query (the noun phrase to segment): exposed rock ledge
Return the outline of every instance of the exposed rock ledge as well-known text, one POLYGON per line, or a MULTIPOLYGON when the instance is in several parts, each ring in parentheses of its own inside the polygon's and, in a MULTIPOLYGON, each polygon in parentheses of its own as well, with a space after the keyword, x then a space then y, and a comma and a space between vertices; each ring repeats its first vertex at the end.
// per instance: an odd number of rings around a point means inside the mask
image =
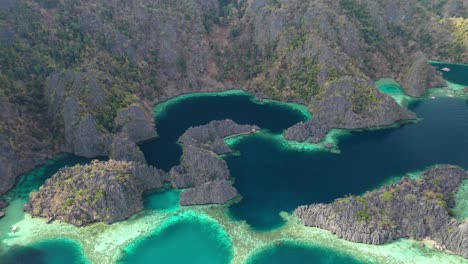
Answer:
POLYGON ((31 194, 31 198, 24 208, 28 212, 34 216, 38 216, 55 219, 80 226, 95 222, 104 222, 109 224, 126 218, 143 209, 142 194, 144 190, 162 188, 164 182, 169 180, 166 174, 160 170, 140 163, 111 160, 107 162, 94 161, 88 165, 79 165, 63 168, 44 184, 39 191, 31 194))
POLYGON ((351 129, 389 125, 397 121, 415 119, 416 115, 407 109, 399 105, 391 97, 380 92, 367 81, 363 80, 357 80, 350 77, 345 77, 325 85, 324 92, 320 96, 322 99, 313 105, 312 110, 314 117, 309 121, 305 123, 301 122, 289 128, 284 134, 287 139, 303 142, 308 141, 315 143, 323 141, 327 133, 334 128, 340 128, 351 129))
POLYGON ((183 192, 181 198, 181 205, 219 204, 223 204, 237 196, 238 192, 232 185, 229 179, 231 174, 225 161, 216 155, 230 152, 229 147, 223 142, 223 138, 234 135, 251 133, 259 128, 255 126, 237 124, 231 120, 223 120, 221 121, 213 121, 206 125, 190 128, 179 138, 179 142, 183 143, 183 153, 180 165, 173 168, 170 173, 173 186, 177 188, 185 188, 194 187, 183 192))
POLYGON ((464 179, 468 179, 468 173, 462 169, 452 166, 440 166, 428 170, 423 173, 420 179, 412 179, 404 178, 399 182, 368 193, 362 196, 355 196, 338 199, 330 204, 316 204, 298 207, 295 212, 305 225, 327 229, 341 238, 355 242, 374 244, 380 244, 400 238, 410 238, 419 240, 428 239, 434 240, 440 248, 447 249, 468 259, 468 222, 460 222, 452 218, 447 210, 455 205, 454 194, 458 189, 464 179))

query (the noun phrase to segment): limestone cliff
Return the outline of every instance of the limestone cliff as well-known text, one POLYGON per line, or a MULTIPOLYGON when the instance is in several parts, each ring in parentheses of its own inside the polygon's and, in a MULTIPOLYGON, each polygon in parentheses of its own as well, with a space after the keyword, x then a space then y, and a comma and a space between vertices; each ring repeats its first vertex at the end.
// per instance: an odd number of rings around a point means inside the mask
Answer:
POLYGON ((318 96, 322 98, 312 105, 312 110, 314 117, 308 122, 294 125, 285 132, 285 137, 291 140, 302 141, 309 141, 317 143, 325 139, 325 134, 333 128, 342 128, 351 129, 381 125, 389 125, 397 121, 404 120, 415 119, 416 115, 412 112, 398 105, 392 98, 387 95, 383 94, 373 87, 368 81, 344 77, 331 82, 325 85, 322 92, 318 96))
POLYGON ((216 155, 230 152, 229 147, 224 143, 222 139, 229 136, 240 134, 247 134, 252 133, 259 129, 257 126, 244 125, 240 125, 228 119, 228 120, 213 121, 205 125, 190 128, 178 139, 183 145, 183 154, 181 158, 181 164, 171 169, 170 173, 172 185, 177 188, 191 188, 183 191, 181 198, 181 205, 214 204, 223 204, 237 196, 238 192, 232 185, 230 179, 230 173, 226 162, 216 155))
MULTIPOLYGON (((84 1, 57 1, 16 0, 0 5, 0 57, 1 71, 0 104, 8 103, 19 118, 1 118, 0 123, 1 144, 0 161, 3 169, 0 194, 9 188, 19 174, 45 160, 50 155, 63 150, 84 156, 109 155, 109 136, 125 132, 131 141, 137 142, 154 136, 150 107, 163 100, 183 93, 224 90, 231 87, 240 87, 261 97, 300 102, 315 110, 336 97, 325 91, 337 79, 348 75, 359 80, 374 81, 381 77, 393 77, 402 83, 409 94, 418 96, 428 87, 440 85, 440 80, 424 59, 430 59, 466 63, 468 59, 466 36, 466 1, 458 0, 440 1, 436 6, 428 1, 410 0, 406 2, 362 0, 273 1, 261 0, 242 1, 190 0, 138 0, 120 1, 98 0, 91 5, 84 1), (13 165, 14 161, 21 161, 22 166, 13 165)), ((358 114, 358 121, 351 125, 382 125, 379 118, 368 118, 358 114)), ((313 126, 325 131, 337 123, 335 119, 322 121, 313 126)), ((348 114, 355 105, 346 104, 348 114)), ((374 111, 384 111, 389 109, 378 107, 374 111)), ((333 119, 342 113, 332 113, 333 119)), ((400 112, 396 105, 392 112, 400 112)), ((374 115, 387 115, 383 112, 374 115)))
POLYGON ((425 239, 431 239, 438 243, 440 248, 447 249, 468 259, 468 223, 458 221, 450 216, 449 209, 455 206, 454 195, 464 179, 468 179, 468 172, 453 166, 439 166, 423 172, 421 178, 415 179, 404 178, 399 182, 368 193, 362 196, 352 196, 338 199, 330 204, 316 204, 298 207, 295 212, 305 225, 327 229, 341 238, 355 242, 374 244, 382 244, 400 238, 408 238, 420 240, 425 239))
POLYGON ((95 222, 104 222, 109 224, 126 218, 143 209, 142 194, 143 190, 162 188, 164 181, 169 180, 163 171, 138 163, 111 160, 107 162, 94 161, 88 165, 79 165, 63 168, 51 178, 36 192, 32 193, 29 201, 23 208, 32 215, 55 219, 80 226, 95 222))

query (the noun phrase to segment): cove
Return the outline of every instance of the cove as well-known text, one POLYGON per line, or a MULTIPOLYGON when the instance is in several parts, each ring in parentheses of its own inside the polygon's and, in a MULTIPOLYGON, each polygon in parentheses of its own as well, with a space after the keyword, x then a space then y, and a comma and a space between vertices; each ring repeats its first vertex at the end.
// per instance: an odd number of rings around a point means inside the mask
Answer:
POLYGON ((319 151, 303 151, 280 144, 272 133, 266 132, 244 137, 233 142, 231 146, 237 154, 224 156, 228 164, 231 174, 235 179, 235 186, 242 196, 242 200, 229 208, 234 219, 246 220, 255 230, 267 230, 281 226, 284 222, 278 214, 282 211, 292 212, 298 205, 330 202, 337 198, 350 194, 360 194, 377 187, 388 179, 437 164, 453 164, 468 169, 468 101, 464 99, 439 98, 435 100, 417 100, 410 104, 410 108, 423 120, 414 124, 405 124, 398 128, 378 130, 351 131, 340 138, 340 155, 319 151))
POLYGON ((202 215, 190 211, 170 218, 161 224, 153 233, 146 237, 140 239, 125 248, 123 257, 117 262, 123 264, 129 263, 136 264, 142 263, 181 264, 191 263, 196 264, 229 264, 233 256, 231 239, 224 229, 214 220, 202 215))
POLYGON ((193 126, 205 125, 211 121, 216 120, 230 119, 239 124, 254 124, 263 129, 267 129, 275 133, 279 133, 283 130, 298 122, 307 120, 311 116, 305 108, 295 104, 281 103, 269 100, 261 101, 256 100, 255 97, 245 92, 237 90, 217 93, 198 93, 180 96, 158 105, 155 109, 155 118, 158 137, 154 140, 141 144, 140 147, 143 152, 148 163, 166 171, 169 171, 174 166, 178 165, 182 153, 182 149, 177 143, 178 138, 189 128, 193 126))
POLYGON ((435 61, 430 61, 431 64, 439 71, 443 74, 443 78, 447 81, 461 85, 468 86, 467 69, 468 65, 464 64, 459 64, 447 63, 435 61), (449 72, 443 71, 441 70, 444 68, 449 68, 450 70, 449 72))
POLYGON ((368 263, 356 259, 350 256, 344 255, 324 247, 317 247, 302 245, 292 242, 286 242, 280 241, 259 251, 247 260, 246 264, 282 264, 286 263, 291 264, 307 264, 311 263, 318 264, 339 264, 343 263, 352 264, 368 263))
POLYGON ((0 263, 5 264, 24 264, 28 263, 43 264, 61 264, 65 263, 70 264, 86 264, 90 263, 83 255, 81 245, 71 240, 62 238, 63 239, 56 239, 43 241, 23 247, 19 246, 12 247, 8 252, 8 253, 0 257, 0 263))

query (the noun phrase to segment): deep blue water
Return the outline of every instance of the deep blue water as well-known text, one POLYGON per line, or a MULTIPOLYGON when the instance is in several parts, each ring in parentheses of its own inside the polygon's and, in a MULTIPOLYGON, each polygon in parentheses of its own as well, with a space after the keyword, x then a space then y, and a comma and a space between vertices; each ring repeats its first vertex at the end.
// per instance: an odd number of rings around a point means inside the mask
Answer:
POLYGON ((446 163, 458 165, 468 169, 468 104, 466 100, 445 98, 418 102, 411 107, 423 120, 415 124, 406 124, 399 128, 373 131, 354 132, 340 139, 341 155, 322 152, 312 152, 292 150, 283 147, 268 134, 259 133, 245 138, 235 145, 234 149, 240 151, 240 155, 226 156, 230 171, 235 180, 235 186, 242 195, 243 199, 231 207, 231 212, 236 218, 245 220, 256 229, 269 229, 279 226, 283 222, 277 213, 281 211, 291 211, 299 205, 321 202, 330 202, 339 197, 349 194, 359 194, 376 187, 391 177, 417 170, 439 163, 446 163))
POLYGON ((432 65, 436 67, 436 69, 437 69, 442 72, 444 79, 451 82, 459 84, 468 86, 468 80, 467 65, 460 64, 440 63, 433 63, 432 65), (449 72, 441 71, 442 68, 446 68, 445 67, 449 68, 450 70, 449 72))
POLYGON ((212 96, 194 97, 185 99, 181 102, 172 105, 165 111, 167 113, 162 117, 156 113, 156 127, 159 138, 142 144, 140 146, 148 163, 164 170, 169 171, 171 167, 178 165, 182 152, 182 148, 176 143, 178 139, 189 127, 203 125, 215 120, 231 119, 240 124, 255 124, 260 127, 278 133, 284 129, 306 119, 300 111, 291 109, 277 104, 263 104, 255 103, 252 96, 244 95, 216 96, 212 96))
POLYGON ((366 263, 361 260, 358 260, 346 255, 340 254, 334 251, 319 247, 312 247, 293 244, 294 243, 283 242, 262 250, 254 256, 249 259, 246 264, 346 264, 355 264, 366 263))
POLYGON ((0 261, 1 264, 72 264, 86 264, 90 262, 84 257, 80 246, 76 243, 67 239, 55 239, 53 240, 48 240, 44 241, 24 247, 14 247, 10 249, 6 255, 1 256, 0 261))

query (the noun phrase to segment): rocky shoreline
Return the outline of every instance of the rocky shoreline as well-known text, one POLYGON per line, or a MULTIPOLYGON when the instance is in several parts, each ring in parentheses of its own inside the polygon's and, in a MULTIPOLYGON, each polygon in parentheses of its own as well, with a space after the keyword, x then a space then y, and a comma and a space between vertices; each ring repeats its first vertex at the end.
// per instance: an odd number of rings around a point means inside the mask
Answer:
POLYGON ((316 204, 298 207, 294 212, 306 226, 317 227, 331 231, 339 237, 354 242, 372 244, 381 244, 401 238, 407 238, 419 240, 433 240, 438 244, 438 248, 448 250, 468 259, 468 222, 460 222, 450 216, 449 210, 455 206, 454 194, 458 189, 464 179, 468 179, 468 172, 458 167, 446 165, 432 168, 422 173, 421 177, 417 179, 404 178, 398 182, 367 193, 362 196, 352 196, 338 199, 330 204, 316 204))
POLYGON ((416 119, 416 115, 409 110, 399 105, 395 100, 379 91, 369 81, 348 77, 344 77, 330 83, 325 86, 323 94, 321 94, 322 100, 318 101, 311 107, 311 111, 315 116, 307 122, 302 122, 295 125, 286 130, 284 135, 287 139, 301 142, 308 141, 314 143, 318 143, 324 140, 326 135, 331 129, 336 128, 353 129, 389 125, 399 121, 416 119))
MULTIPOLYGON (((134 142, 124 134, 116 135, 111 145, 111 157, 120 159, 107 161, 94 161, 88 165, 79 165, 63 168, 48 180, 38 191, 31 194, 31 198, 23 209, 32 215, 63 221, 77 226, 81 226, 96 222, 103 222, 109 224, 127 218, 143 209, 142 193, 147 190, 155 190, 164 188, 166 183, 177 189, 183 189, 180 204, 184 206, 214 204, 223 204, 236 197, 238 193, 230 180, 230 173, 226 163, 213 151, 224 145, 223 138, 238 134, 251 133, 259 129, 257 126, 239 125, 230 120, 213 121, 206 125, 190 128, 181 137, 179 141, 183 143, 183 152, 181 164, 173 168, 168 174, 156 168, 144 164, 144 159, 143 155, 134 142)), ((225 144, 222 152, 231 151, 225 144)))
POLYGON ((77 226, 81 226, 96 222, 103 222, 109 224, 127 218, 143 209, 142 193, 146 190, 162 188, 169 179, 166 173, 157 169, 140 163, 112 160, 103 162, 95 160, 89 164, 63 168, 47 181, 37 192, 33 192, 28 203, 24 206, 24 210, 32 215, 66 222, 77 226))
POLYGON ((171 182, 175 188, 184 188, 193 187, 182 192, 181 199, 181 205, 223 204, 238 196, 238 192, 232 185, 230 178, 230 173, 226 162, 217 155, 229 153, 231 149, 224 143, 223 139, 230 136, 236 135, 253 133, 259 129, 259 127, 250 125, 241 125, 237 124, 231 120, 227 120, 213 121, 206 125, 190 128, 178 139, 183 145, 183 153, 180 165, 173 168, 170 172, 171 182))

